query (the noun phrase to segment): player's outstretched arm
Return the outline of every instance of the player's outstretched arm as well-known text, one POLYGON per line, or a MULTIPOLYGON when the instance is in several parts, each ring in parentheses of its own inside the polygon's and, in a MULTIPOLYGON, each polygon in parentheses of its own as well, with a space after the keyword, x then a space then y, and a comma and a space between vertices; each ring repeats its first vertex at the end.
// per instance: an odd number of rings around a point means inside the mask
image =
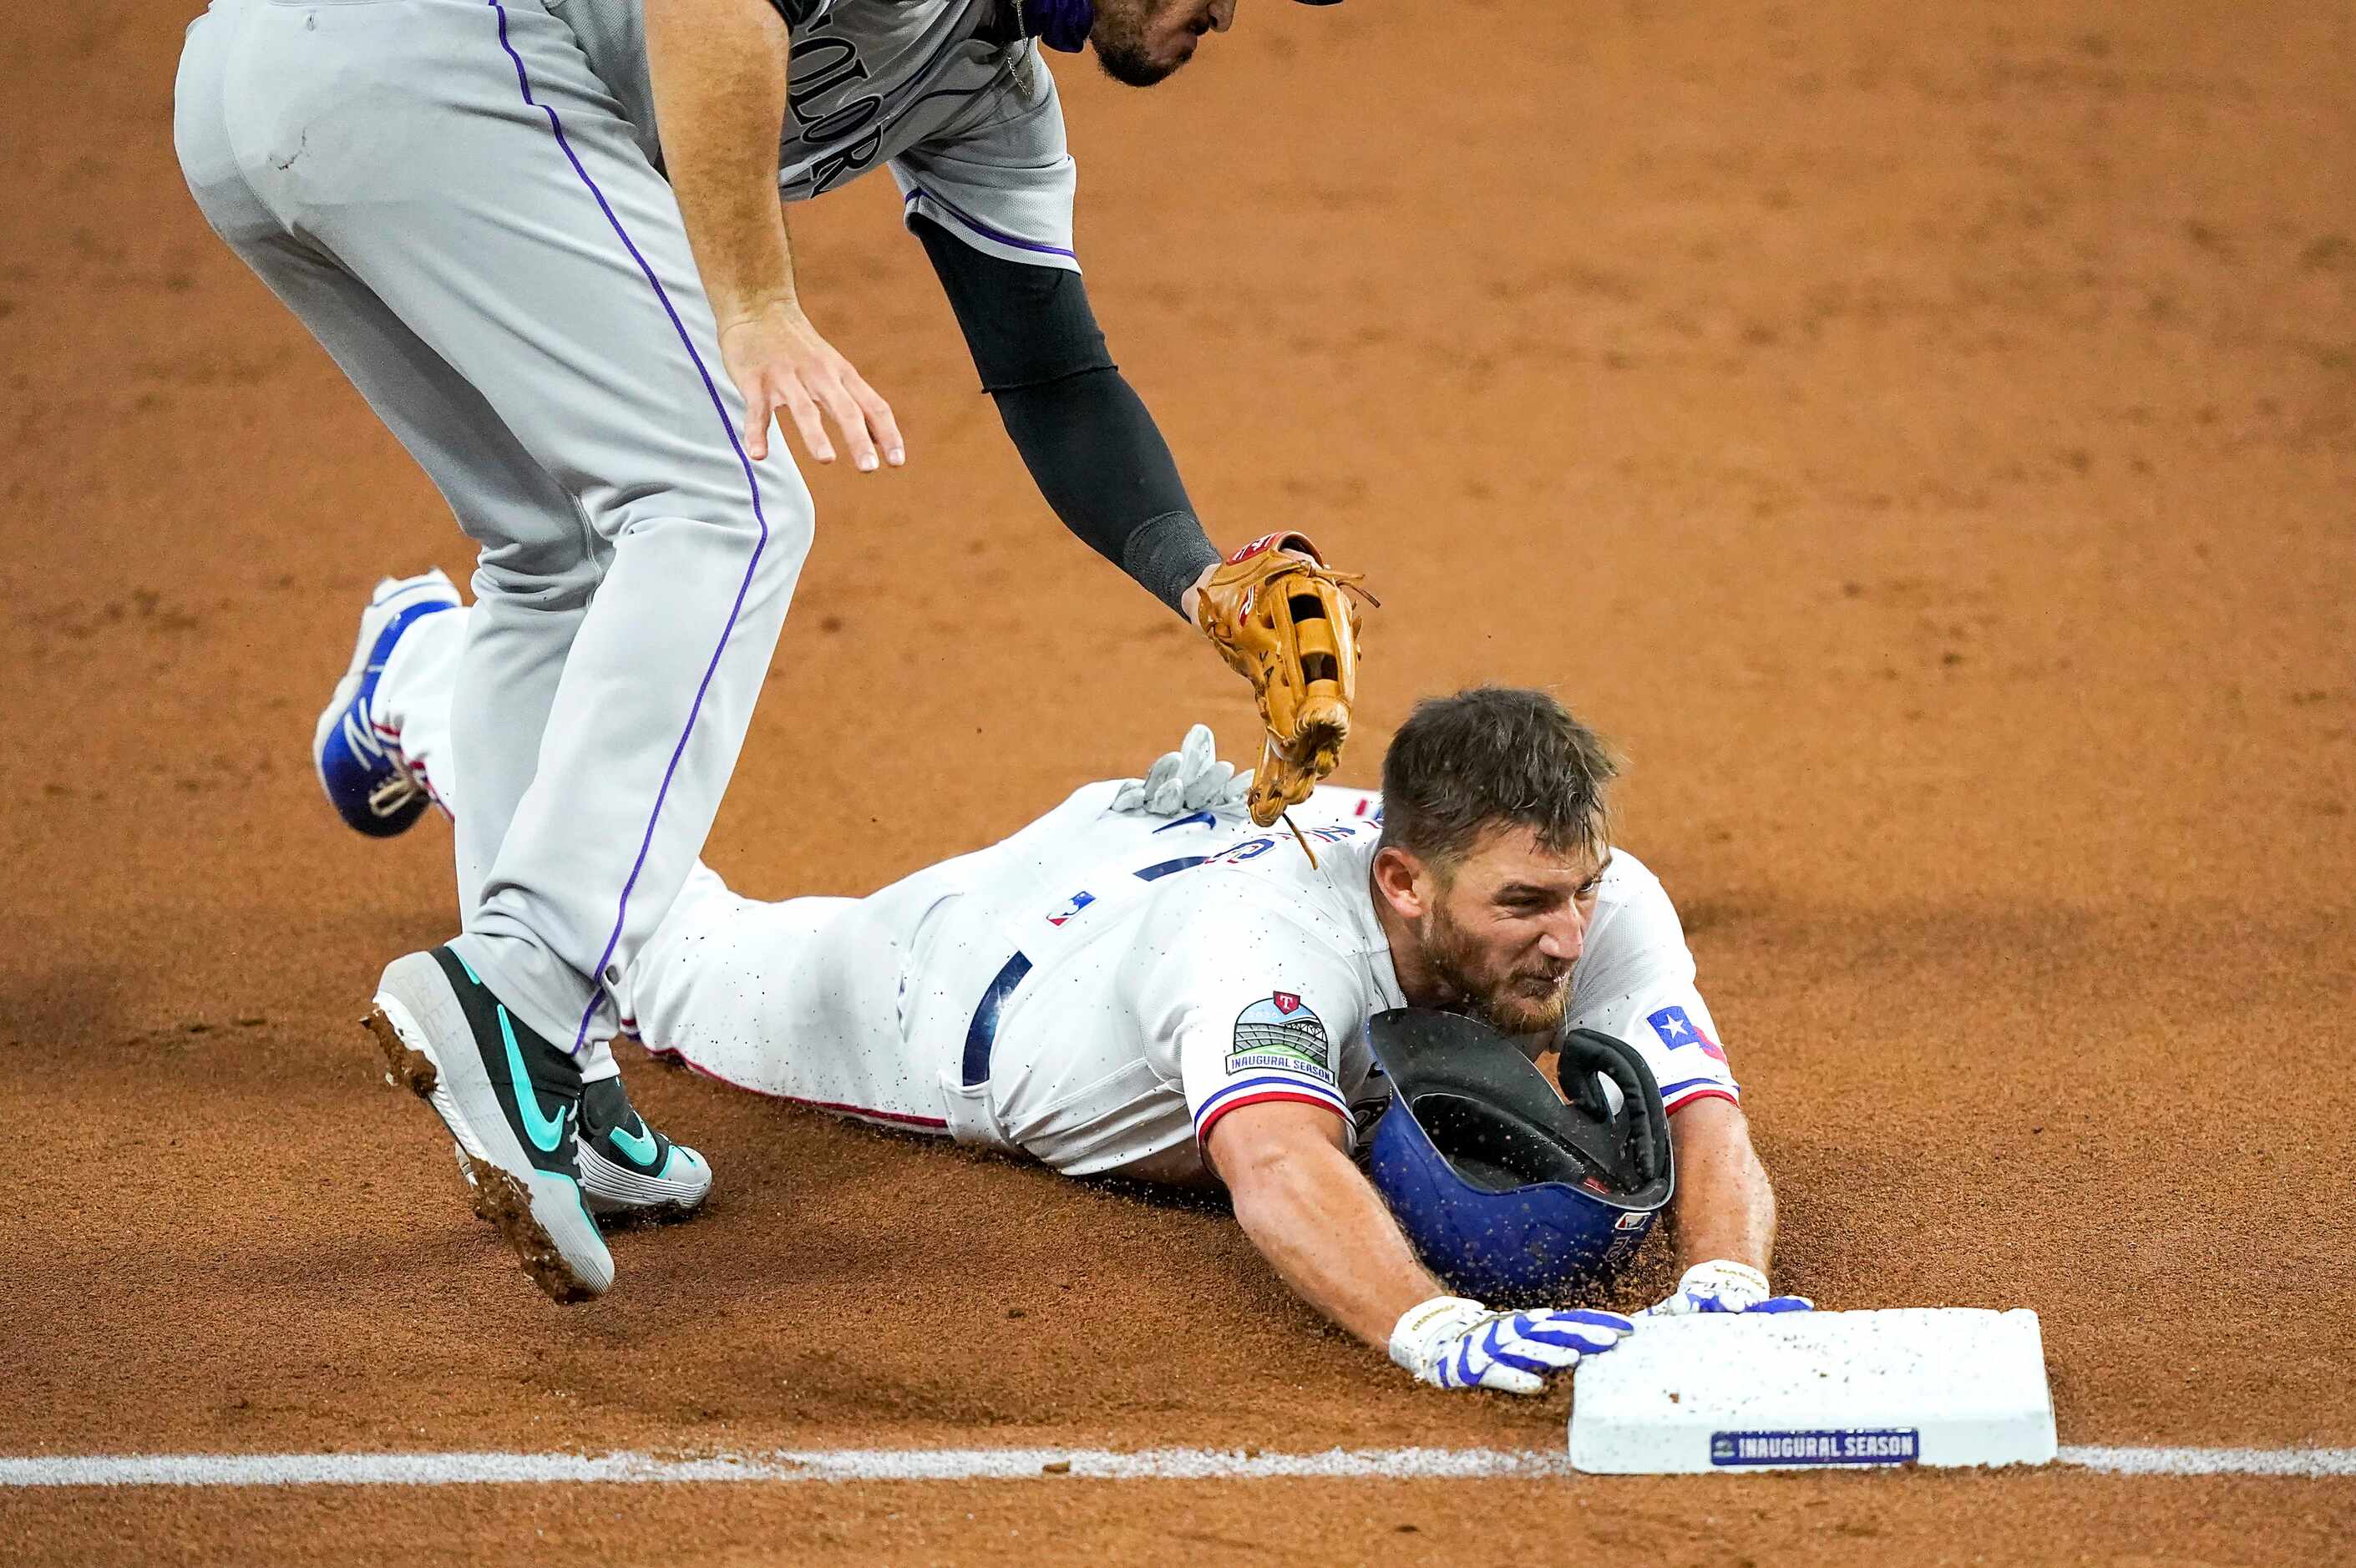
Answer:
POLYGON ((1617 1315, 1583 1311, 1492 1312, 1480 1303, 1451 1296, 1419 1264, 1385 1205, 1345 1153, 1341 1118, 1325 1109, 1292 1100, 1242 1105, 1214 1124, 1205 1153, 1230 1192, 1238 1222, 1257 1248, 1295 1292, 1338 1325, 1427 1381, 1444 1388, 1485 1388, 1520 1393, 1538 1392, 1547 1376, 1612 1347, 1632 1324, 1617 1315))
POLYGON ((1777 1210, 1771 1182, 1753 1148, 1745 1115, 1732 1100, 1712 1097, 1687 1104, 1669 1117, 1678 1183, 1669 1215, 1683 1275, 1677 1291, 1648 1311, 1653 1315, 1805 1310, 1810 1304, 1803 1297, 1772 1296, 1767 1276, 1776 1233, 1777 1210))
POLYGON ((1776 1230, 1776 1206, 1770 1180, 1751 1145, 1747 1119, 1739 1105, 1725 1098, 1708 1098, 1683 1106, 1669 1118, 1678 1184, 1669 1212, 1681 1266, 1717 1259, 1730 1260, 1764 1273, 1770 1265, 1776 1230))
POLYGON ((743 439, 751 458, 766 458, 770 423, 790 418, 814 460, 828 464, 836 456, 824 422, 831 418, 860 471, 905 462, 904 444, 889 407, 810 324, 798 303, 777 184, 777 151, 787 101, 788 37, 784 17, 797 0, 647 0, 645 14, 650 74, 665 162, 704 289, 715 315, 723 365, 746 404, 743 439))
POLYGON ((1230 1193, 1237 1219, 1248 1238, 1290 1287, 1332 1321, 1373 1347, 1386 1347, 1398 1317, 1419 1303, 1447 1293, 1420 1264, 1382 1202, 1345 1153, 1343 1118, 1323 1107, 1288 1101, 1241 1106, 1213 1125, 1205 1155, 1230 1193))
POLYGON ((1077 271, 1012 261, 978 251, 926 218, 914 223, 967 341, 981 381, 1041 494, 1068 529, 1180 614, 1183 596, 1221 559, 1195 517, 1169 447, 1148 410, 1111 360, 1077 271))
POLYGON ((1168 446, 1144 405, 1113 365, 1076 270, 1013 261, 981 252, 921 215, 912 223, 937 271, 987 389, 1043 496, 1072 531, 1203 632, 1230 665, 1252 683, 1268 734, 1249 805, 1256 823, 1270 826, 1286 806, 1301 803, 1338 763, 1356 687, 1357 612, 1342 592, 1357 576, 1327 569, 1304 537, 1273 533, 1224 559, 1213 549, 1193 511, 1168 446))

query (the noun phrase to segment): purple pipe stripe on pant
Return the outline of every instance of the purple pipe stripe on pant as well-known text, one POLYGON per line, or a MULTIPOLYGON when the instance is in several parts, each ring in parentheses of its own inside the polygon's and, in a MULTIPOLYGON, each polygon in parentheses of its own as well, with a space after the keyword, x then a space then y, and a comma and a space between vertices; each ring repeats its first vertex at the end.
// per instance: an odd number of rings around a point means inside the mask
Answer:
POLYGON ((744 472, 759 535, 718 643, 700 683, 685 725, 667 765, 634 864, 620 893, 614 928, 590 976, 592 993, 571 1049, 576 1055, 582 1048, 600 998, 603 977, 625 928, 628 901, 645 864, 663 805, 716 670, 738 619, 769 537, 756 476, 713 380, 667 293, 604 194, 574 152, 554 109, 535 101, 524 63, 508 37, 508 16, 501 0, 487 0, 497 17, 498 42, 514 65, 523 102, 545 114, 556 143, 653 291, 703 383, 722 429, 744 472))

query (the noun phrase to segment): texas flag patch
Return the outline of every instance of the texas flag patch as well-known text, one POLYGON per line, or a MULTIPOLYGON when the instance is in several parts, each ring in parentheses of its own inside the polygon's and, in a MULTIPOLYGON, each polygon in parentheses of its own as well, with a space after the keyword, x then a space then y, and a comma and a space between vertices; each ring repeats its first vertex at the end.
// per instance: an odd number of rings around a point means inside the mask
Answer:
POLYGON ((1697 1045, 1704 1054, 1721 1062, 1728 1061, 1723 1049, 1695 1024, 1682 1006, 1670 1006, 1648 1015, 1648 1022, 1669 1050, 1697 1045))

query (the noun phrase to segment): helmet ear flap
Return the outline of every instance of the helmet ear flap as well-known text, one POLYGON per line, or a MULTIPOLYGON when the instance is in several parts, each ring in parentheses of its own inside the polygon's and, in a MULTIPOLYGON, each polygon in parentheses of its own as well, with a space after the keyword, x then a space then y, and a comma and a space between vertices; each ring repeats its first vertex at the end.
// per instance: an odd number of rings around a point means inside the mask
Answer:
POLYGON ((1669 1148, 1665 1115, 1655 1081, 1642 1055, 1625 1042, 1601 1031, 1583 1029, 1561 1031, 1557 1038, 1556 1078, 1567 1101, 1597 1121, 1609 1124, 1614 1116, 1596 1080, 1599 1073, 1619 1088, 1625 1106, 1635 1108, 1629 1117, 1629 1151, 1636 1175, 1648 1183, 1667 1174, 1669 1148))
POLYGON ((1566 1101, 1580 1113, 1600 1122, 1609 1120, 1626 1097, 1626 1085, 1619 1085, 1622 1098, 1617 1102, 1602 1088, 1605 1082, 1618 1083, 1617 1078, 1598 1065, 1582 1062, 1575 1063, 1569 1056, 1560 1053, 1558 1044, 1556 1068, 1557 1081, 1566 1101))

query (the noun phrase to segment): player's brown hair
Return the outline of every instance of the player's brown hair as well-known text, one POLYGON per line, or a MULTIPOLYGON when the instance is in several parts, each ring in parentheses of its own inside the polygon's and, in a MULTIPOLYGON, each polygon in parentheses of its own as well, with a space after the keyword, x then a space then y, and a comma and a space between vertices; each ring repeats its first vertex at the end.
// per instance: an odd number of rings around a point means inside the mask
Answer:
POLYGON ((1609 846, 1612 824, 1606 786, 1620 774, 1620 761, 1607 743, 1547 692, 1528 688, 1484 686, 1419 701, 1391 741, 1383 763, 1383 844, 1403 849, 1444 873, 1462 861, 1487 828, 1526 827, 1549 855, 1584 849, 1601 859, 1609 846))

